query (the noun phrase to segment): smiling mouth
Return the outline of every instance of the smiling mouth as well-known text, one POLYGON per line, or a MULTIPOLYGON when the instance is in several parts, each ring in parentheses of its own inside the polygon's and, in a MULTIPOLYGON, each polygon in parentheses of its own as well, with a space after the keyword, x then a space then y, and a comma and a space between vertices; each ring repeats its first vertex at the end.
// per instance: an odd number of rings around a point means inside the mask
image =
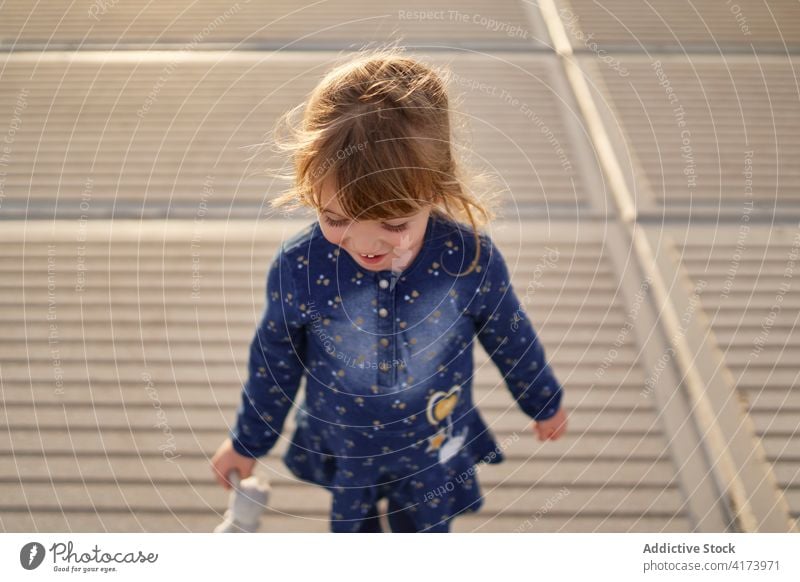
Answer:
POLYGON ((359 253, 360 256, 364 258, 375 258, 384 256, 387 253, 381 254, 363 254, 359 253))

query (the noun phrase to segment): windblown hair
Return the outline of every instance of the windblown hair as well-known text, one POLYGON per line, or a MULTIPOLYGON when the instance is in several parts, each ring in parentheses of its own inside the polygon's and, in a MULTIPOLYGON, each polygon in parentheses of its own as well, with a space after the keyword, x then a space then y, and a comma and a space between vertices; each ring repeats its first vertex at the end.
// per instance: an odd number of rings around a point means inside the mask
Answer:
POLYGON ((473 271, 480 257, 479 228, 495 217, 488 197, 476 197, 471 191, 473 185, 487 181, 487 175, 470 172, 457 161, 451 139, 451 111, 446 84, 451 74, 448 69, 438 69, 405 55, 401 49, 393 47, 360 52, 326 74, 304 102, 282 115, 272 135, 280 151, 289 152, 294 170, 292 175, 279 177, 289 180, 293 186, 271 202, 274 208, 312 207, 321 210, 321 184, 330 184, 343 211, 353 220, 384 220, 416 213, 429 205, 433 213, 471 224, 476 240, 476 254, 465 275, 473 271), (302 120, 295 124, 290 120, 302 110, 302 120), (280 137, 283 126, 289 129, 289 137, 280 137))

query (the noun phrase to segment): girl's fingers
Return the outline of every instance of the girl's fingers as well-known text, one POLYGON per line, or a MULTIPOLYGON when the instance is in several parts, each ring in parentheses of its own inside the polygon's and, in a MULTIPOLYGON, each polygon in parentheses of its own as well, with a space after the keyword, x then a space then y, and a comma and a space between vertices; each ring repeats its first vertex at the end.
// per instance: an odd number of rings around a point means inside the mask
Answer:
POLYGON ((224 480, 217 470, 215 470, 215 477, 219 485, 223 487, 223 488, 227 488, 224 480))
POLYGON ((545 428, 538 424, 534 424, 534 429, 537 434, 540 441, 555 440, 561 437, 566 430, 567 425, 566 420, 557 426, 545 428))
POLYGON ((223 471, 221 467, 219 467, 212 465, 212 470, 214 473, 217 481, 225 490, 230 489, 230 485, 225 477, 225 471, 223 471))

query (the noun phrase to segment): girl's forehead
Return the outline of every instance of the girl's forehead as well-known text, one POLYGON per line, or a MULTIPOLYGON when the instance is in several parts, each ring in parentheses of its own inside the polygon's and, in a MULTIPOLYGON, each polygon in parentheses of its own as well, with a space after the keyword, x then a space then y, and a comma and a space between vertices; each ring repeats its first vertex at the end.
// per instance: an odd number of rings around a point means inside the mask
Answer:
MULTIPOLYGON (((318 211, 322 212, 327 211, 346 218, 350 218, 349 214, 343 210, 339 202, 337 193, 331 189, 323 187, 319 193, 319 204, 318 211)), ((390 220, 414 217, 424 211, 425 207, 410 211, 393 213, 389 212, 379 212, 380 216, 373 219, 377 220, 390 220)), ((387 207, 383 206, 381 210, 387 207)))
POLYGON ((320 187, 319 192, 318 200, 322 210, 327 210, 336 211, 340 210, 335 192, 335 191, 330 185, 328 181, 320 187))
POLYGON ((330 186, 330 183, 324 183, 320 190, 318 199, 320 211, 328 211, 344 217, 348 216, 339 203, 339 196, 335 189, 330 186))
POLYGON ((343 216, 345 215, 339 204, 335 196, 327 200, 323 199, 320 200, 320 211, 329 211, 343 216))

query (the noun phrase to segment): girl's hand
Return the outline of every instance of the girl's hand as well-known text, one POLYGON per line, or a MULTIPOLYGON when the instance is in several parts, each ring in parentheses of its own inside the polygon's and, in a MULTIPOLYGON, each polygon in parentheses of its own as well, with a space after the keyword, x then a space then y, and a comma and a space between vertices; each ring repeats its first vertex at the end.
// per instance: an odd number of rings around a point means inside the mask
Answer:
POLYGON ((227 438, 220 446, 211 460, 211 465, 212 471, 220 485, 228 491, 232 486, 226 477, 232 469, 238 472, 240 479, 244 479, 250 476, 256 459, 240 455, 233 447, 231 439, 227 438))
POLYGON ((555 415, 545 420, 539 421, 534 421, 534 427, 540 441, 552 440, 556 440, 566 432, 567 424, 567 417, 562 405, 555 415))

